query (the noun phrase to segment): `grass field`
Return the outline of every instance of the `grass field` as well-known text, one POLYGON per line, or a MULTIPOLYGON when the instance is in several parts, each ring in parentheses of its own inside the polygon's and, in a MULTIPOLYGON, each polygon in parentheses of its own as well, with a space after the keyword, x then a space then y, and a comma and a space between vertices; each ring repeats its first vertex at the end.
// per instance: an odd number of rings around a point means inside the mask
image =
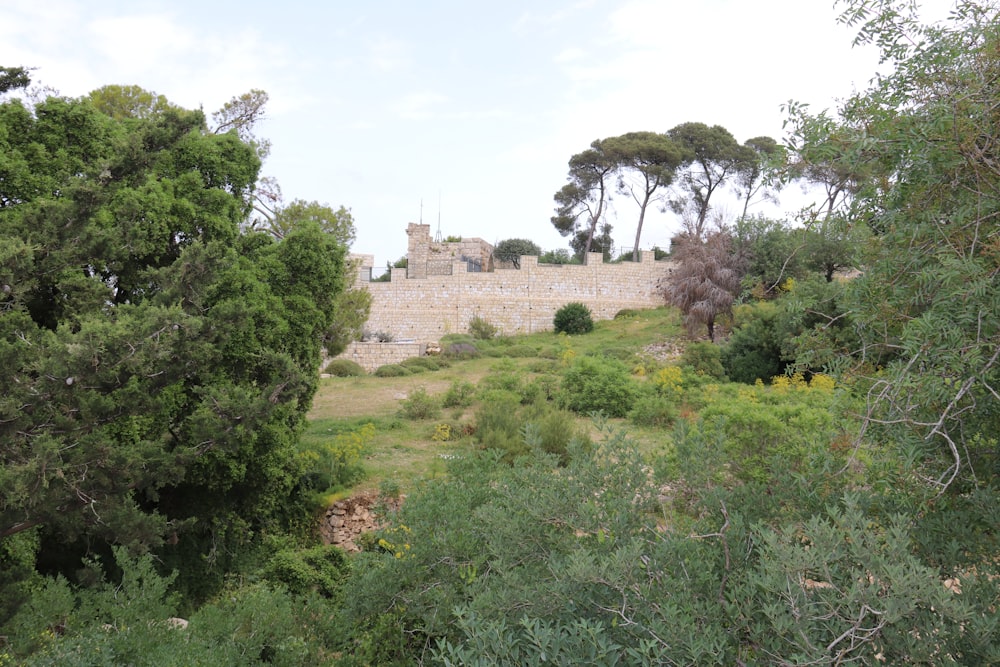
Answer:
MULTIPOLYGON (((596 323, 593 333, 570 337, 547 332, 477 343, 483 354, 481 358, 453 361, 445 368, 401 377, 383 378, 373 376, 322 379, 309 416, 309 426, 303 438, 304 446, 314 446, 370 422, 375 425, 375 435, 363 454, 364 479, 357 483, 355 490, 377 489, 383 483, 399 487, 404 493, 418 480, 443 474, 447 457, 457 455, 477 445, 471 437, 458 435, 462 426, 472 425, 480 399, 478 394, 468 407, 442 408, 435 419, 409 419, 400 414, 404 401, 422 390, 432 398, 440 399, 455 383, 477 384, 499 367, 520 377, 525 382, 557 384, 565 362, 577 356, 598 355, 611 356, 633 366, 651 363, 651 354, 675 349, 681 330, 676 310, 664 308, 638 312, 630 316, 596 323), (449 424, 452 438, 440 441, 439 424, 449 424)), ((656 430, 629 426, 629 433, 646 448, 655 449, 661 439, 656 430)), ((577 423, 586 428, 590 426, 590 418, 580 416, 577 423)))

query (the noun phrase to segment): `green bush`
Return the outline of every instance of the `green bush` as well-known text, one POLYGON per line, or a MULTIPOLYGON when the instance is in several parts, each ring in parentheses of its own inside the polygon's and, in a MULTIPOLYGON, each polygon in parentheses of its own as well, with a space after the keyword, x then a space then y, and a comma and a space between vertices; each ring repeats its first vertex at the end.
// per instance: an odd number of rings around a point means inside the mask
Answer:
POLYGON ((407 376, 412 374, 410 370, 398 364, 388 364, 378 367, 373 374, 374 375, 381 378, 388 377, 398 377, 407 376))
POLYGON ((752 384, 759 379, 767 383, 775 376, 783 374, 787 363, 783 360, 781 346, 783 337, 779 330, 780 313, 777 306, 769 301, 755 304, 742 306, 734 312, 734 330, 726 346, 721 352, 720 360, 730 381, 752 384))
POLYGON ((557 311, 554 317, 554 328, 556 333, 560 333, 564 332, 571 335, 588 333, 593 330, 594 325, 590 310, 586 305, 578 302, 573 302, 564 306, 557 311))
POLYGON ((683 351, 680 365, 688 367, 696 372, 715 379, 726 380, 726 373, 721 360, 722 352, 719 346, 710 342, 694 342, 688 344, 683 351))
POLYGON ((469 333, 475 340, 490 340, 496 337, 499 333, 499 328, 481 317, 477 313, 470 321, 468 327, 469 333))
POLYGON ((442 407, 446 408, 457 407, 467 407, 471 405, 474 399, 476 392, 476 386, 470 382, 464 381, 455 381, 442 397, 442 407))
POLYGON ((338 377, 349 377, 362 376, 366 374, 365 370, 358 364, 352 360, 341 358, 331 359, 324 370, 324 372, 330 375, 338 377))
POLYGON ((517 457, 527 453, 529 449, 521 436, 522 420, 519 414, 521 400, 518 394, 502 389, 491 389, 482 393, 480 406, 476 412, 475 423, 475 440, 485 449, 494 449, 504 453, 503 457, 505 461, 510 462, 517 457))
POLYGON ((635 360, 636 356, 636 351, 632 348, 616 346, 610 346, 601 349, 597 354, 604 357, 618 360, 624 362, 631 362, 635 360))
POLYGON ((537 351, 532 346, 523 344, 515 344, 517 345, 512 345, 504 349, 505 356, 512 358, 528 358, 537 356, 537 351))
POLYGON ((296 595, 314 593, 330 598, 336 595, 346 574, 348 562, 343 551, 336 547, 327 545, 323 545, 305 549, 288 548, 280 550, 268 559, 262 573, 265 579, 272 583, 283 586, 290 592, 296 595))
POLYGON ((442 356, 449 359, 464 360, 477 358, 481 356, 480 352, 476 345, 470 342, 453 342, 442 346, 442 356))
POLYGON ((417 373, 425 371, 436 371, 442 369, 442 364, 440 360, 434 357, 425 356, 423 357, 410 357, 399 364, 413 373, 417 373))
POLYGON ((637 394, 637 389, 628 368, 620 362, 610 359, 591 357, 578 358, 564 373, 561 394, 567 407, 576 412, 586 414, 593 412, 601 412, 608 417, 624 417, 631 409, 637 394))
POLYGON ((401 401, 401 407, 400 414, 407 419, 416 420, 430 419, 438 416, 440 412, 440 404, 438 400, 428 394, 424 387, 417 387, 410 391, 409 396, 401 401))
POLYGON ((617 312, 614 316, 614 320, 628 319, 636 317, 640 312, 636 309, 622 309, 617 312))
POLYGON ((678 411, 672 398, 655 392, 644 392, 635 401, 628 415, 631 422, 640 426, 663 428, 673 424, 677 417, 678 411))

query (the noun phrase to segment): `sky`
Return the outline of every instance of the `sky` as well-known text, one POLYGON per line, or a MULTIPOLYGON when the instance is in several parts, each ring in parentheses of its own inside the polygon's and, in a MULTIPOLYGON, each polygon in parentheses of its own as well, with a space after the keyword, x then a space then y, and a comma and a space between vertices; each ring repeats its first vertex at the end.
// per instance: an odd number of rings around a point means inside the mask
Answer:
MULTIPOLYGON (((879 65, 876 52, 852 47, 853 32, 837 23, 833 0, 510 0, 488 3, 471 0, 259 1, 169 0, 0 0, 0 65, 33 67, 33 81, 73 98, 108 84, 137 85, 165 96, 176 105, 213 112, 230 99, 252 89, 265 89, 271 100, 257 134, 272 141, 272 151, 260 173, 278 180, 287 201, 298 199, 351 208, 358 229, 354 252, 374 254, 377 267, 406 254, 406 224, 423 221, 445 236, 479 237, 491 242, 527 237, 546 250, 569 247, 551 224, 554 193, 566 183, 568 159, 597 139, 634 131, 664 131, 690 120, 727 128, 739 142, 764 134, 782 141, 783 105, 792 99, 822 111, 867 85, 879 65)), ((609 217, 616 245, 632 247, 639 207, 629 199, 616 196, 609 217)), ((667 247, 680 222, 673 213, 655 213, 644 224, 641 248, 667 247)), ((925 0, 929 16, 946 14, 947 0, 925 0)), ((781 200, 794 202, 797 209, 804 194, 786 191, 781 200)))

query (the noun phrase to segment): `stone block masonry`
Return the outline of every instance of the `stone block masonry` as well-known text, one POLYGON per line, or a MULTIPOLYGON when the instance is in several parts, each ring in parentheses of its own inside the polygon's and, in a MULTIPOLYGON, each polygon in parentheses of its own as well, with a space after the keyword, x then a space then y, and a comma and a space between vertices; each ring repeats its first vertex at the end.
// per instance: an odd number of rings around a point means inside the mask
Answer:
POLYGON ((408 342, 391 342, 387 343, 373 342, 352 342, 339 357, 349 359, 357 363, 369 373, 384 365, 395 364, 409 358, 423 356, 426 349, 426 343, 408 342))
MULTIPOLYGON (((538 257, 526 256, 521 259, 521 269, 497 268, 480 272, 469 272, 469 263, 458 252, 450 264, 450 271, 440 270, 438 257, 446 252, 430 252, 429 226, 411 224, 408 230, 410 241, 407 270, 392 270, 390 282, 366 284, 373 298, 366 330, 391 333, 397 341, 434 342, 446 334, 467 332, 470 320, 477 315, 499 328, 504 336, 552 330, 555 311, 570 302, 582 302, 590 308, 595 319, 610 319, 623 308, 644 309, 665 305, 660 284, 673 267, 670 261, 655 261, 653 251, 642 251, 640 262, 603 263, 601 253, 591 253, 584 265, 558 265, 538 264, 538 257), (431 263, 435 269, 427 271, 424 263, 431 263)), ((464 243, 478 249, 484 245, 479 239, 464 243)), ((483 263, 492 266, 483 249, 483 263)), ((363 266, 358 275, 366 275, 363 266)))

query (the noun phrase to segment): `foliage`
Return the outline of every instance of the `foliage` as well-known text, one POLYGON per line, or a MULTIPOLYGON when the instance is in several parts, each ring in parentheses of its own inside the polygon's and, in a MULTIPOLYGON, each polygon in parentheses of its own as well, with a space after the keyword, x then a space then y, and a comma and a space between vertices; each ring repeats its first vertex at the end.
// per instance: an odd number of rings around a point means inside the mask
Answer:
POLYGON ((5 395, 0 402, 0 540, 36 525, 46 526, 40 551, 55 571, 75 572, 79 555, 112 543, 157 550, 164 563, 181 571, 179 586, 218 580, 200 574, 223 571, 239 545, 266 528, 278 529, 301 511, 296 489, 301 472, 294 448, 318 382, 323 335, 336 317, 334 302, 343 288, 344 246, 307 224, 279 242, 260 234, 241 234, 260 162, 254 150, 234 133, 208 133, 202 112, 169 107, 146 118, 114 119, 85 100, 50 98, 29 110, 16 101, 0 105, 0 149, 10 170, 0 185, 0 281, 5 286, 0 329, 5 395))
POLYGON ((717 380, 726 380, 726 371, 722 363, 722 349, 716 344, 705 342, 691 342, 686 345, 682 353, 680 361, 681 365, 691 368, 695 372, 717 380))
POLYGON ((378 367, 373 374, 377 377, 381 377, 386 378, 406 376, 413 374, 409 369, 399 364, 385 364, 385 365, 378 367))
POLYGON ((324 373, 338 377, 353 377, 366 375, 364 368, 352 360, 341 358, 331 359, 324 369, 324 373))
POLYGON ((470 382, 464 381, 455 381, 444 394, 441 399, 442 407, 446 408, 457 407, 469 407, 472 403, 476 393, 476 386, 470 382))
MULTIPOLYGON (((340 292, 335 299, 335 311, 338 316, 328 329, 323 333, 324 346, 328 355, 334 355, 341 354, 351 342, 362 340, 365 334, 364 327, 368 319, 373 296, 369 290, 352 283, 352 285, 340 292)), ((360 260, 354 259, 348 261, 345 270, 345 275, 357 275, 357 270, 360 260)))
POLYGON ((743 217, 735 227, 734 251, 743 259, 745 274, 742 281, 745 288, 750 287, 750 296, 757 299, 773 298, 782 292, 782 286, 791 278, 801 278, 804 274, 800 251, 803 244, 800 233, 789 228, 786 222, 770 220, 762 217, 743 217))
POLYGON ((742 261, 732 250, 732 238, 725 230, 710 232, 705 240, 690 230, 674 239, 673 245, 673 259, 678 264, 666 279, 665 294, 667 302, 679 308, 684 316, 686 325, 692 332, 696 326, 706 325, 709 339, 714 341, 716 320, 728 314, 740 288, 742 276, 742 261))
POLYGON ((520 260, 521 256, 538 256, 542 255, 542 249, 535 243, 527 239, 514 238, 503 240, 497 243, 493 250, 493 254, 496 259, 501 262, 513 264, 514 268, 520 269, 520 260))
POLYGON ((381 331, 375 331, 365 330, 362 335, 360 340, 364 342, 395 342, 395 337, 392 333, 381 331))
POLYGON ((744 168, 748 159, 756 164, 756 156, 741 147, 731 133, 720 125, 711 126, 698 122, 687 122, 676 126, 667 132, 667 136, 683 150, 684 157, 678 182, 679 193, 669 204, 676 213, 690 212, 688 223, 693 236, 700 238, 706 233, 712 197, 728 180, 734 178, 744 168))
POLYGON ((477 340, 490 340, 496 337, 499 333, 499 328, 495 325, 489 322, 477 314, 469 321, 468 330, 470 335, 477 340))
POLYGON ((307 473, 303 481, 308 488, 321 493, 331 489, 348 487, 364 478, 363 457, 369 450, 377 429, 373 423, 366 423, 357 428, 346 430, 335 429, 330 425, 323 430, 314 426, 303 436, 300 448, 300 458, 307 473))
POLYGON ((436 371, 448 365, 449 361, 433 356, 423 356, 419 357, 411 357, 402 361, 399 365, 407 369, 412 373, 418 373, 426 371, 436 371))
POLYGON ((30 84, 30 76, 27 69, 23 67, 6 67, 0 66, 0 94, 6 93, 12 90, 27 88, 30 84))
POLYGON ((618 166, 618 191, 622 194, 627 194, 640 206, 635 240, 631 259, 638 262, 641 234, 646 212, 650 205, 662 199, 664 190, 673 182, 675 172, 687 156, 686 150, 666 135, 654 132, 631 132, 606 139, 602 143, 604 150, 618 166))
POLYGON ((539 264, 553 264, 557 265, 570 264, 574 262, 574 259, 566 249, 557 249, 544 252, 539 257, 539 264))
POLYGON ((611 417, 625 417, 630 410, 637 394, 636 387, 627 367, 619 361, 603 358, 583 357, 575 360, 564 373, 561 396, 567 408, 576 412, 584 414, 599 412, 611 417))
POLYGON ((169 102, 166 97, 143 89, 137 86, 106 85, 89 93, 86 98, 95 108, 116 120, 122 120, 127 118, 148 119, 162 114, 169 109, 178 109, 169 102))
POLYGON ((303 595, 314 593, 327 598, 335 597, 339 592, 348 571, 349 564, 343 551, 336 547, 327 545, 321 545, 306 549, 286 548, 278 550, 269 558, 262 571, 262 576, 273 585, 282 587, 294 595, 303 595))
POLYGON ((586 305, 578 302, 572 302, 560 308, 555 314, 553 324, 556 333, 564 333, 572 335, 588 333, 593 330, 594 325, 590 310, 586 305))
POLYGON ((884 437, 913 446, 933 442, 935 449, 923 446, 928 462, 941 466, 933 481, 942 489, 962 475, 995 474, 996 449, 984 445, 998 429, 997 385, 1000 356, 1000 320, 985 315, 1000 312, 997 265, 998 201, 1000 128, 995 113, 1000 66, 997 6, 991 3, 960 2, 947 23, 928 27, 919 22, 916 5, 902 2, 870 3, 858 1, 846 3, 842 21, 858 30, 857 42, 876 46, 893 73, 875 79, 870 88, 845 99, 836 118, 810 115, 801 105, 792 105, 792 144, 806 164, 832 165, 853 176, 852 196, 835 210, 849 225, 866 225, 875 233, 863 256, 865 274, 851 283, 851 302, 866 358, 890 353, 891 361, 872 378, 867 423, 884 437), (822 159, 824 147, 836 141, 842 148, 837 162, 822 159))
POLYGON ((786 365, 782 352, 783 331, 781 325, 781 308, 773 303, 762 302, 757 304, 739 306, 734 313, 733 333, 721 353, 721 362, 726 374, 731 381, 753 384, 759 380, 769 381, 771 377, 784 373, 786 365))
POLYGON ((674 397, 655 392, 645 391, 638 394, 628 415, 630 422, 639 426, 663 428, 672 425, 678 416, 678 411, 674 397))
POLYGON ((609 223, 601 223, 595 231, 600 232, 592 234, 587 230, 581 230, 571 237, 569 244, 574 252, 573 257, 573 263, 585 263, 589 261, 586 253, 601 253, 603 262, 610 261, 612 250, 614 246, 614 240, 611 235, 612 227, 609 223))
POLYGON ((578 256, 582 258, 589 252, 599 225, 604 218, 610 196, 611 178, 617 167, 613 157, 607 154, 601 140, 595 140, 588 149, 569 158, 568 182, 554 196, 557 205, 556 212, 551 221, 559 233, 565 236, 573 236, 579 243, 578 256), (586 219, 581 225, 580 218, 586 219))
POLYGON ((427 393, 426 388, 422 387, 417 387, 410 391, 408 397, 402 400, 400 412, 401 416, 413 420, 422 420, 435 418, 439 415, 440 409, 440 401, 427 393))

